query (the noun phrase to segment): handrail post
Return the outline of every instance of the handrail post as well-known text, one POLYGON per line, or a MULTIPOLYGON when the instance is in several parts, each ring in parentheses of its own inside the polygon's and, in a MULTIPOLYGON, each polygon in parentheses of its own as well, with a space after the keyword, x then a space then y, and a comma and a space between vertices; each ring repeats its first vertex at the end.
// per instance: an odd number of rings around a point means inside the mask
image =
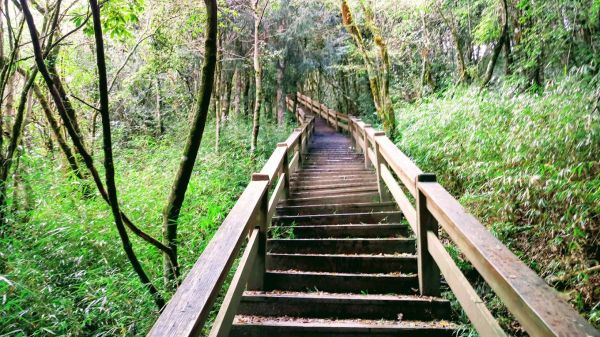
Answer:
POLYGON ((367 129, 372 128, 370 124, 365 124, 364 128, 363 129, 363 144, 364 164, 366 169, 369 168, 370 162, 369 155, 368 157, 369 141, 368 136, 367 129))
POLYGON ((377 137, 385 136, 385 132, 381 131, 374 132, 374 150, 376 162, 374 163, 376 170, 378 190, 381 202, 386 202, 391 200, 390 196, 388 192, 382 179, 381 172, 381 165, 385 165, 385 161, 381 153, 379 144, 377 141, 377 137))
POLYGON ((288 156, 289 150, 287 143, 283 142, 277 144, 277 147, 282 147, 286 148, 286 152, 283 158, 282 168, 282 172, 284 175, 284 199, 287 199, 289 196, 290 187, 289 166, 289 160, 288 156))
MULTIPOLYGON (((268 193, 265 193, 260 201, 259 211, 256 216, 255 222, 255 227, 259 227, 258 250, 252 273, 248 279, 247 288, 249 290, 257 290, 255 291, 263 290, 264 286, 264 278, 266 271, 266 254, 267 232, 269 225, 267 222, 268 207, 269 197, 268 193)), ((267 174, 254 173, 252 176, 252 181, 269 181, 269 175, 267 174)))
POLYGON ((427 208, 427 196, 420 190, 419 185, 425 183, 436 183, 436 176, 433 174, 423 173, 416 176, 417 204, 417 243, 418 265, 419 291, 422 296, 440 296, 440 270, 429 251, 427 237, 427 233, 431 232, 438 237, 439 226, 437 221, 427 208))
POLYGON ((302 165, 303 144, 303 142, 304 136, 301 128, 297 128, 293 130, 300 133, 298 141, 298 167, 301 167, 302 165))
POLYGON ((350 136, 351 143, 353 148, 356 149, 356 144, 353 132, 354 124, 354 123, 351 116, 349 116, 348 123, 348 132, 350 136))
POLYGON ((336 131, 339 131, 339 128, 338 115, 337 111, 334 111, 335 127, 336 131))

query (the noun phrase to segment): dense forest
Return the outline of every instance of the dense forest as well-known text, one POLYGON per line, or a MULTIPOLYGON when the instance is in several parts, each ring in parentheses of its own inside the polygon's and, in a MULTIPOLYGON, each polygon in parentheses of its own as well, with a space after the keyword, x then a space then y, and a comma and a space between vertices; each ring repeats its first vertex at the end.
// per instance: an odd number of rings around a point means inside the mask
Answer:
MULTIPOLYGON (((83 336, 145 335, 247 184, 251 173, 260 169, 273 150, 297 125, 284 100, 300 91, 336 110, 359 117, 380 128, 425 171, 436 173, 440 182, 504 243, 598 329, 600 317, 600 0, 395 0, 218 0, 193 1, 127 0, 7 0, 0 3, 0 336, 83 336)), ((482 281, 478 291, 510 335, 526 334, 482 281)), ((468 277, 476 282, 481 277, 452 245, 446 247, 468 277)), ((475 334, 466 324, 464 335, 475 334)))

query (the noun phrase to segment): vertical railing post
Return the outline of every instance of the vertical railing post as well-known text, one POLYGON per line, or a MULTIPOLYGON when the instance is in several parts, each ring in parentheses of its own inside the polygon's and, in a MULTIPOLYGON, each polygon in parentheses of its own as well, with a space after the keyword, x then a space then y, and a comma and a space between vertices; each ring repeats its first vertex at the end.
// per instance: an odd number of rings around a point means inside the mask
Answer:
POLYGON ((417 243, 418 265, 419 291, 422 296, 439 296, 440 292, 440 271, 435 261, 429 252, 427 241, 427 233, 431 232, 438 236, 438 222, 427 208, 427 198, 420 189, 420 184, 435 183, 437 177, 433 174, 419 174, 416 181, 417 199, 417 243))
POLYGON ((334 113, 335 127, 336 131, 339 131, 339 128, 338 115, 337 111, 334 111, 334 113))
POLYGON ((282 172, 284 175, 284 199, 287 199, 289 196, 290 186, 289 165, 289 157, 288 159, 289 149, 287 143, 283 142, 277 144, 277 147, 282 147, 286 148, 286 152, 283 158, 282 168, 282 172))
POLYGON ((355 150, 356 148, 356 143, 353 132, 354 124, 353 118, 352 116, 348 116, 348 131, 351 141, 352 146, 355 150))
MULTIPOLYGON (((266 271, 266 253, 267 233, 269 225, 267 222, 268 208, 269 197, 268 193, 265 192, 260 202, 259 210, 255 216, 255 227, 259 227, 259 243, 257 255, 254 264, 253 270, 248 280, 247 289, 252 290, 259 291, 264 289, 264 279, 266 271)), ((269 181, 269 175, 267 174, 254 173, 252 176, 252 181, 269 181)))
POLYGON ((298 167, 301 167, 302 163, 303 145, 303 140, 304 136, 301 128, 297 128, 293 130, 296 132, 300 132, 300 135, 298 141, 298 167))
POLYGON ((372 128, 370 124, 365 124, 363 130, 363 144, 364 164, 366 169, 369 168, 370 164, 370 159, 368 155, 369 143, 368 135, 367 130, 368 129, 372 128))
POLYGON ((374 132, 374 150, 376 163, 373 163, 376 168, 377 182, 378 186, 378 190, 381 202, 386 202, 391 200, 390 196, 386 188, 381 175, 381 165, 385 165, 385 161, 381 153, 379 144, 376 139, 379 137, 385 136, 385 132, 381 131, 374 132))

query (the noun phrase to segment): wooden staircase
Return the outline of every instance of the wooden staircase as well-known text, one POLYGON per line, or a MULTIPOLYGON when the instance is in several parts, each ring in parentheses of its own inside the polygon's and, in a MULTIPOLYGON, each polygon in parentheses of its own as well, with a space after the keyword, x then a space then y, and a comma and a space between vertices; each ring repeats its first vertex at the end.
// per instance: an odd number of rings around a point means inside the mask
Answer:
POLYGON ((260 172, 254 173, 246 188, 179 287, 148 334, 148 337, 307 336, 450 336, 462 330, 452 320, 450 303, 439 297, 442 278, 473 327, 482 336, 507 337, 501 326, 457 265, 439 237, 440 233, 469 261, 527 333, 534 337, 600 337, 600 333, 552 288, 496 238, 437 181, 435 175, 423 172, 384 134, 357 118, 333 110, 298 92, 295 104, 289 96, 285 101, 301 125, 283 142, 278 144, 260 172), (221 305, 217 313, 214 303, 221 305))
POLYGON ((336 132, 321 118, 315 120, 315 133, 302 161, 301 168, 291 176, 290 197, 279 204, 271 225, 267 243, 266 268, 263 291, 244 291, 232 328, 229 336, 361 336, 365 335, 388 336, 451 336, 457 326, 449 322, 451 313, 450 303, 442 298, 418 296, 417 260, 414 235, 395 203, 381 202, 375 173, 372 169, 366 169, 362 155, 356 154, 349 137, 336 132))

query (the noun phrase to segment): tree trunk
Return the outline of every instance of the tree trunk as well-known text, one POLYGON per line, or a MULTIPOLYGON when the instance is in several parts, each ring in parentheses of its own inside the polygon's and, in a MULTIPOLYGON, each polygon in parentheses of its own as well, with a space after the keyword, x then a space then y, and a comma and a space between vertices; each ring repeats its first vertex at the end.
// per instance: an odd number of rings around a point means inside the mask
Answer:
POLYGON ((161 136, 163 135, 165 131, 163 122, 162 118, 161 107, 161 102, 160 81, 158 74, 155 78, 156 102, 155 101, 156 108, 155 106, 156 119, 158 135, 161 136))
POLYGON ((103 140, 105 175, 107 191, 114 219, 126 254, 133 268, 142 282, 148 289, 152 295, 159 310, 164 306, 165 302, 146 274, 134 251, 124 224, 119 206, 116 187, 112 148, 111 132, 109 114, 108 82, 106 73, 106 69, 100 13, 100 8, 96 0, 90 0, 90 5, 92 14, 96 47, 100 103, 100 113, 102 117, 103 140))
POLYGON ((163 235, 165 244, 170 248, 175 256, 175 261, 164 255, 164 271, 166 279, 175 281, 179 266, 176 264, 177 248, 177 227, 178 219, 200 146, 207 118, 213 87, 217 54, 217 5, 216 0, 204 0, 207 10, 207 20, 205 34, 205 57, 202 70, 201 83, 195 109, 195 115, 183 153, 182 159, 163 214, 163 235))
POLYGON ((285 115, 286 105, 285 100, 286 94, 284 86, 285 66, 285 60, 282 58, 276 62, 277 70, 277 74, 276 78, 277 82, 277 99, 276 97, 277 105, 277 122, 279 126, 283 126, 285 119, 285 115))
POLYGON ((232 111, 236 119, 240 114, 240 107, 242 100, 243 89, 242 74, 242 70, 237 66, 234 73, 234 80, 233 78, 234 88, 234 93, 233 104, 232 111))
POLYGON ((253 117, 253 123, 251 145, 250 151, 253 155, 256 149, 260 125, 260 113, 263 96, 262 87, 262 67, 260 63, 260 51, 259 30, 262 16, 260 15, 258 5, 259 0, 255 0, 253 8, 254 22, 254 49, 253 60, 255 83, 255 91, 253 117))
POLYGON ((223 35, 219 34, 217 40, 217 47, 216 62, 214 80, 214 95, 212 95, 212 99, 214 106, 213 108, 215 116, 215 149, 217 153, 219 150, 220 137, 221 115, 221 91, 222 63, 222 51, 220 47, 221 43, 222 36, 223 35))
POLYGON ((247 72, 245 78, 244 94, 242 95, 244 96, 243 105, 244 116, 247 117, 249 116, 251 103, 250 102, 250 97, 251 77, 249 72, 247 72))
POLYGON ((235 70, 233 75, 231 76, 226 76, 225 83, 225 94, 222 96, 223 98, 222 106, 221 121, 223 125, 228 119, 230 110, 231 102, 231 98, 233 87, 234 78, 231 77, 235 77, 235 70))
MULTIPOLYGON (((33 48, 33 52, 36 65, 48 88, 57 110, 62 120, 63 124, 75 147, 92 177, 103 200, 109 203, 109 197, 99 173, 94 164, 93 158, 87 150, 80 136, 73 125, 72 121, 69 117, 68 112, 59 90, 57 88, 57 82, 60 82, 60 78, 51 75, 44 58, 33 16, 30 11, 26 0, 20 0, 24 17, 30 32, 31 44, 33 48)), ((171 254, 170 249, 157 240, 152 237, 135 226, 122 211, 120 215, 125 225, 133 232, 141 238, 166 254, 171 254)), ((57 14, 60 1, 57 1, 55 8, 57 14)))
POLYGON ((508 16, 506 0, 502 0, 502 5, 503 9, 501 18, 501 22, 503 22, 503 26, 501 34, 499 40, 496 44, 493 49, 492 55, 488 64, 486 72, 483 80, 481 84, 481 89, 485 88, 489 83, 493 75, 494 69, 501 51, 505 47, 505 43, 508 37, 508 16))

